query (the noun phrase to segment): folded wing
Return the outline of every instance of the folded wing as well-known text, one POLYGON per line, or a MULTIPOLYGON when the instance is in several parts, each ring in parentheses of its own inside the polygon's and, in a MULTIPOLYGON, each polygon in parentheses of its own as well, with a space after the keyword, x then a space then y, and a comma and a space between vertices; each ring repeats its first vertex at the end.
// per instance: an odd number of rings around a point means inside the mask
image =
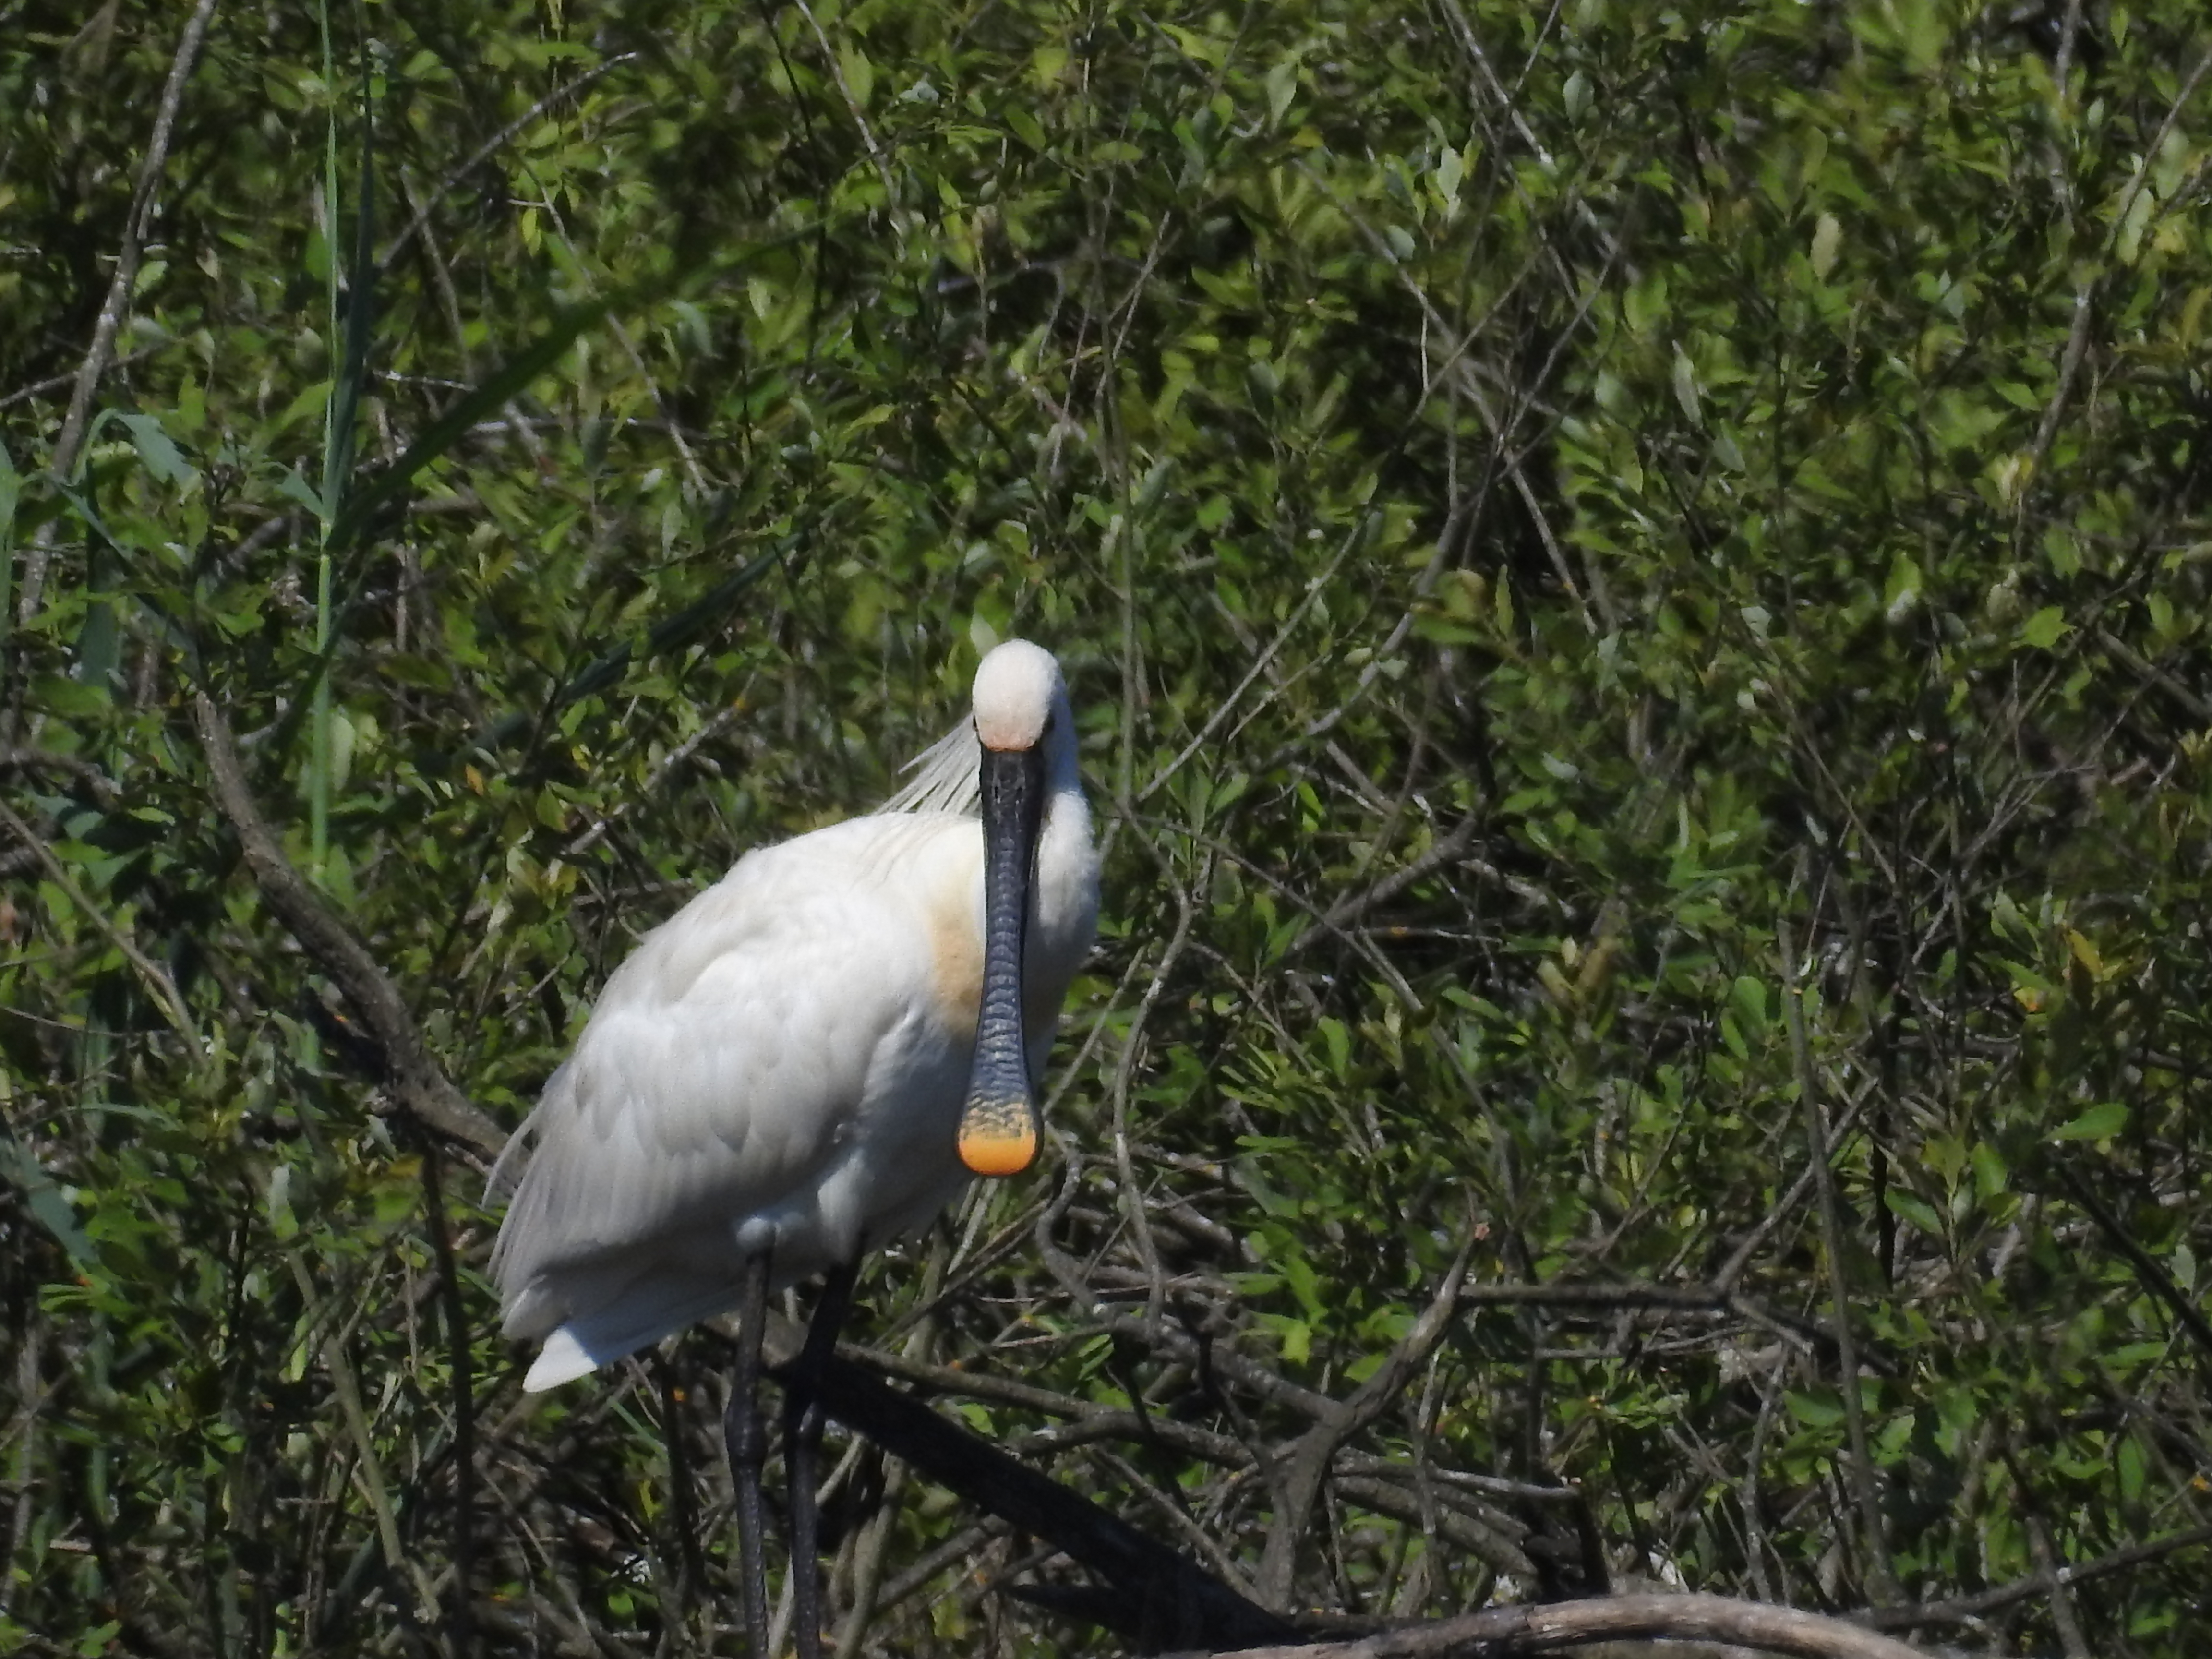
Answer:
POLYGON ((979 901, 980 835, 973 819, 927 813, 862 818, 749 855, 726 878, 650 935, 610 981, 570 1059, 556 1074, 494 1178, 514 1191, 492 1262, 510 1336, 551 1338, 532 1385, 548 1386, 731 1304, 743 1249, 773 1243, 775 1279, 788 1283, 858 1252, 862 1231, 884 1216, 933 1212, 959 1182, 952 1141, 973 1027, 962 1030, 946 940, 979 901))

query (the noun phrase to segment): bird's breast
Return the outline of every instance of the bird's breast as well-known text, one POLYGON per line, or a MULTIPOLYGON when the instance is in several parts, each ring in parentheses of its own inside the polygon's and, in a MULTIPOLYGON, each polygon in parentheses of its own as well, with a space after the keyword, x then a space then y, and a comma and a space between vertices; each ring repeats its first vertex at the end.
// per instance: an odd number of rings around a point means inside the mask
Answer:
MULTIPOLYGON (((1024 950, 1024 1025, 1032 1036, 1051 1032, 1068 983, 1092 941, 1097 907, 1097 870, 1087 811, 1079 795, 1054 797, 1046 812, 1031 880, 1024 950)), ((984 887, 981 836, 970 823, 955 856, 943 856, 921 883, 923 921, 930 961, 932 1010, 944 1034, 962 1045, 973 1042, 977 1027, 984 973, 984 887)))
POLYGON ((979 908, 971 893, 962 892, 953 902, 933 904, 927 918, 932 975, 932 994, 938 1018, 947 1032, 966 1042, 973 1039, 977 1024, 983 976, 983 945, 979 908))

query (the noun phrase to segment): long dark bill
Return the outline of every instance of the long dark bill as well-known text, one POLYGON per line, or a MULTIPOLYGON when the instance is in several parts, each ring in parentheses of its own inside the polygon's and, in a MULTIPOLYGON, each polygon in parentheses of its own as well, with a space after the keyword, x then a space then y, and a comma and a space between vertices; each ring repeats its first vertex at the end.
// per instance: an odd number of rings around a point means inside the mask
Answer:
POLYGON ((959 1128, 958 1148, 964 1165, 975 1174, 993 1177, 1015 1175, 1028 1168, 1036 1157, 1041 1127, 1028 1076, 1023 1018, 1023 956, 1032 866, 1044 798, 1044 760, 1041 750, 998 750, 984 748, 981 757, 981 802, 985 859, 985 915, 982 985, 971 1081, 959 1128))

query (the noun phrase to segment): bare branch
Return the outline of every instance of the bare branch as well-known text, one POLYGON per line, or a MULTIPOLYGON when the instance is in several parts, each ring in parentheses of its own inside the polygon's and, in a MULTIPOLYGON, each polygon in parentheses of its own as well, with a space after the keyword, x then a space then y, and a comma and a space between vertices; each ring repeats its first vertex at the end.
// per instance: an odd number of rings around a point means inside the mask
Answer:
POLYGON ((530 108, 501 128, 460 163, 435 182, 426 201, 388 246, 379 261, 379 270, 388 271, 409 243, 425 228, 434 206, 437 195, 466 176, 559 103, 574 98, 618 67, 635 60, 640 54, 633 52, 612 56, 537 100, 530 108))
POLYGON ((1307 1518, 1338 1448, 1386 1410, 1407 1381, 1426 1360, 1448 1328, 1474 1245, 1470 1234, 1421 1316, 1387 1357, 1380 1369, 1343 1402, 1334 1402, 1291 1449, 1279 1474, 1268 1470, 1276 1507, 1255 1581, 1258 1594, 1269 1606, 1282 1607, 1289 1601, 1297 1545, 1305 1533, 1307 1518))

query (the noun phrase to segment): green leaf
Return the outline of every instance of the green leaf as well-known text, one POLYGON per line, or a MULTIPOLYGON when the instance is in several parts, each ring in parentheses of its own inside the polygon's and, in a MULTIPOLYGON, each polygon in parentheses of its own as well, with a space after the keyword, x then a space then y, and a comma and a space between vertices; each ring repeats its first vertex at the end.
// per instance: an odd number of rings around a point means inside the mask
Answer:
POLYGON ((2002 1154, 1987 1141, 1977 1141, 1972 1146, 1970 1156, 1973 1172, 1977 1196, 1985 1201, 2003 1192, 2008 1184, 2008 1170, 2002 1154))
POLYGON ((1704 424, 1696 370, 1686 353, 1678 344, 1674 354, 1671 380, 1674 396, 1686 419, 1695 428, 1704 424))
POLYGON ((1890 1211, 1931 1237, 1942 1237, 1945 1231, 1940 1217, 1932 1206, 1905 1188, 1891 1184, 1883 1193, 1885 1205, 1890 1211))
POLYGON ((1918 605, 1923 579, 1919 565, 1908 555, 1900 550, 1893 560, 1884 586, 1884 610, 1887 619, 1893 625, 1903 623, 1918 605))
POLYGON ((2062 608, 2050 605, 2038 611, 2020 626, 2019 637, 2023 643, 2035 648, 2049 649, 2069 629, 2062 608))
POLYGON ((1351 1040, 1348 1030, 1341 1020, 1325 1017, 1317 1023, 1326 1046, 1331 1073, 1340 1082, 1348 1078, 1351 1067, 1351 1040))
POLYGON ((131 433, 132 442, 149 472, 163 483, 179 485, 191 483, 198 476, 179 449, 162 429, 160 422, 153 416, 143 414, 118 414, 115 420, 131 433))
POLYGON ((1730 1000, 1743 1024, 1747 1036, 1763 1035, 1767 1027, 1769 1018, 1768 987, 1764 981, 1751 975, 1739 975, 1733 981, 1730 989, 1730 1000))
POLYGON ((2120 1441, 2114 1458, 2121 1498, 2130 1504, 2140 1503, 2147 1486, 2148 1460, 2140 1443, 2133 1434, 2126 1434, 2120 1441))
POLYGON ((1791 1390, 1786 1393, 1785 1401, 1790 1412, 1801 1422, 1815 1428, 1828 1428, 1841 1424, 1845 1413, 1841 1396, 1826 1388, 1811 1391, 1791 1390))
POLYGON ((36 1158, 15 1138, 0 1133, 0 1172, 18 1188, 31 1214, 62 1246, 72 1261, 81 1268, 91 1265, 94 1258, 93 1246, 79 1224, 75 1211, 36 1158))
POLYGON ((94 719, 106 714, 112 705, 106 687, 64 676, 43 676, 32 682, 29 696, 33 705, 65 719, 94 719))
POLYGON ((280 493, 305 508, 319 522, 325 518, 325 503, 322 498, 295 469, 287 469, 279 477, 277 486, 280 493))
POLYGON ((1809 263, 1815 276, 1825 281, 1834 266, 1840 244, 1841 228, 1839 222, 1832 213, 1823 212, 1817 216, 1809 250, 1809 263))
POLYGON ((838 51, 839 64, 847 86, 856 106, 864 112, 872 102, 875 82, 875 71, 867 56, 855 45, 848 42, 841 46, 838 51))
POLYGON ((2057 1140, 2102 1140, 2118 1134, 2125 1127, 2129 1115, 2128 1108, 2118 1102, 2108 1102, 2094 1106, 2053 1132, 2051 1139, 2057 1140))

